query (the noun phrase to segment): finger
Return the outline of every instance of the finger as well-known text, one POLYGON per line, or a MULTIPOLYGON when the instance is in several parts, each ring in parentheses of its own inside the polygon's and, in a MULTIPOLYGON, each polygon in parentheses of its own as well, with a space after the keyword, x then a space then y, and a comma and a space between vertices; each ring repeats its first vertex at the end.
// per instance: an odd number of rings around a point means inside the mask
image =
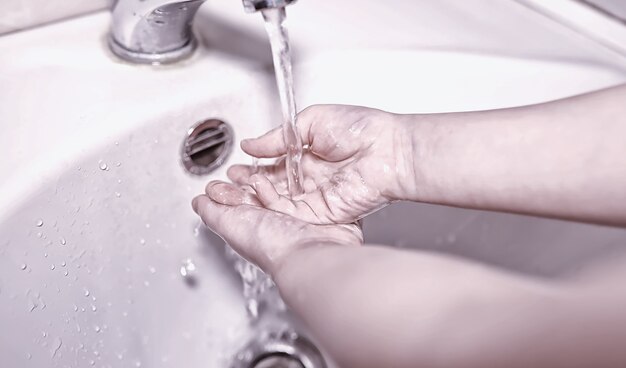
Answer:
POLYGON ((265 207, 272 210, 288 214, 292 214, 295 207, 292 201, 278 193, 271 181, 266 177, 260 174, 256 174, 250 177, 249 184, 254 189, 261 204, 265 207))
POLYGON ((269 181, 276 182, 286 180, 286 174, 283 160, 282 160, 275 164, 262 166, 256 168, 249 165, 234 165, 229 168, 227 172, 228 178, 237 184, 244 185, 248 184, 250 177, 255 174, 262 174, 268 177, 269 181))
POLYGON ((278 127, 257 138, 245 139, 241 141, 241 147, 243 151, 252 156, 259 158, 272 158, 279 157, 286 154, 286 147, 284 143, 282 127, 278 127))
POLYGON ((232 184, 219 181, 211 181, 206 188, 206 194, 214 201, 221 204, 229 206, 236 206, 244 204, 257 206, 261 204, 258 199, 254 194, 232 184))
POLYGON ((252 229, 259 223, 264 211, 260 207, 244 206, 228 206, 220 204, 214 201, 207 195, 200 195, 193 199, 192 204, 193 209, 201 218, 204 224, 223 239, 243 256, 247 259, 258 264, 260 258, 256 248, 250 248, 250 232, 240 230, 245 229, 252 229))
POLYGON ((215 230, 219 227, 218 224, 218 219, 225 215, 229 207, 223 206, 216 206, 214 202, 206 195, 199 195, 192 200, 192 207, 194 211, 200 216, 204 224, 211 228, 215 230))
POLYGON ((253 168, 250 166, 237 164, 232 166, 228 168, 227 173, 228 178, 235 183, 240 185, 247 184, 249 178, 252 174, 253 168))
MULTIPOLYGON (((247 139, 242 140, 241 144, 241 148, 248 154, 258 158, 272 158, 279 157, 286 154, 287 150, 284 140, 284 135, 283 126, 276 128, 257 138, 247 139)), ((311 134, 313 125, 316 120, 322 114, 329 110, 324 105, 315 105, 307 108, 300 112, 296 118, 296 124, 298 132, 300 136, 302 145, 312 145, 313 134, 311 134)))

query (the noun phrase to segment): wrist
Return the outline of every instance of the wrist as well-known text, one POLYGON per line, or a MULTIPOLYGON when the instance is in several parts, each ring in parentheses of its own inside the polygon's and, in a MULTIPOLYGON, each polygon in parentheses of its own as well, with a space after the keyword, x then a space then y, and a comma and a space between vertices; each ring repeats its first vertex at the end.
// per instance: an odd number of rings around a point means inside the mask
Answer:
POLYGON ((432 196, 431 192, 432 188, 428 186, 428 182, 425 171, 428 160, 428 156, 432 154, 431 139, 434 133, 434 125, 427 120, 427 115, 409 114, 411 115, 396 115, 396 124, 397 128, 395 146, 400 148, 397 152, 396 162, 398 162, 398 167, 396 180, 397 184, 397 189, 393 194, 396 200, 423 201, 428 201, 432 196))

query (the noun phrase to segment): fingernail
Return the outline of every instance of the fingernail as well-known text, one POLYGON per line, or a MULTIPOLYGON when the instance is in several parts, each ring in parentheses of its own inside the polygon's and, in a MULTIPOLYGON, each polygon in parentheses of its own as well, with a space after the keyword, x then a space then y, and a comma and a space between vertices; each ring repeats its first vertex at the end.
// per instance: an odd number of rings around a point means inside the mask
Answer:
POLYGON ((193 198, 191 203, 192 207, 192 208, 196 213, 198 212, 197 209, 197 204, 198 200, 196 196, 195 198, 193 198))

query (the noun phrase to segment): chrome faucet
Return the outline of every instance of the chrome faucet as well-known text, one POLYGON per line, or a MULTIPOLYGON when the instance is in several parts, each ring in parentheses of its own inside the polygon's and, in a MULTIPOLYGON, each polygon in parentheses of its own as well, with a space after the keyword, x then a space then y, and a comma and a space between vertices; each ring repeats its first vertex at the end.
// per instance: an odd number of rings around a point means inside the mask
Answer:
MULTIPOLYGON (((175 62, 189 56, 197 46, 197 42, 193 34, 192 27, 194 16, 204 0, 117 0, 112 9, 112 23, 109 38, 109 45, 114 54, 127 61, 148 64, 159 64, 175 62)), ((265 9, 285 7, 296 0, 243 0, 244 9, 248 12, 253 12, 265 9)))

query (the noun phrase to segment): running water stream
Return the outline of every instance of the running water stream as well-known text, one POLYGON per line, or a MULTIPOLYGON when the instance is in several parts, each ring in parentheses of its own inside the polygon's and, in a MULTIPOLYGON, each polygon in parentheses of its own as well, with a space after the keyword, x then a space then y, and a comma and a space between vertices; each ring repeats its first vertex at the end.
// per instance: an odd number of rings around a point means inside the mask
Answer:
MULTIPOLYGON (((271 46, 275 73, 282 113, 284 140, 287 150, 286 160, 285 160, 289 194, 292 198, 304 193, 302 170, 300 164, 302 153, 302 142, 296 126, 296 107, 294 94, 291 59, 288 35, 284 22, 286 18, 286 13, 284 8, 262 10, 262 14, 265 22, 265 26, 271 46)), ((284 308, 278 294, 268 303, 267 293, 273 284, 270 278, 254 265, 245 260, 229 248, 227 252, 235 259, 235 267, 243 281, 243 293, 249 317, 253 320, 259 319, 259 307, 263 303, 272 308, 284 308)), ((258 165, 258 159, 253 159, 253 168, 256 172, 258 165)))
POLYGON ((265 26, 272 49, 274 69, 282 110, 284 142, 287 148, 286 165, 289 193, 292 198, 304 193, 302 169, 300 165, 302 154, 302 142, 296 126, 296 108, 293 84, 292 68, 289 41, 287 30, 284 24, 286 17, 285 8, 265 9, 262 13, 265 21, 265 26))

